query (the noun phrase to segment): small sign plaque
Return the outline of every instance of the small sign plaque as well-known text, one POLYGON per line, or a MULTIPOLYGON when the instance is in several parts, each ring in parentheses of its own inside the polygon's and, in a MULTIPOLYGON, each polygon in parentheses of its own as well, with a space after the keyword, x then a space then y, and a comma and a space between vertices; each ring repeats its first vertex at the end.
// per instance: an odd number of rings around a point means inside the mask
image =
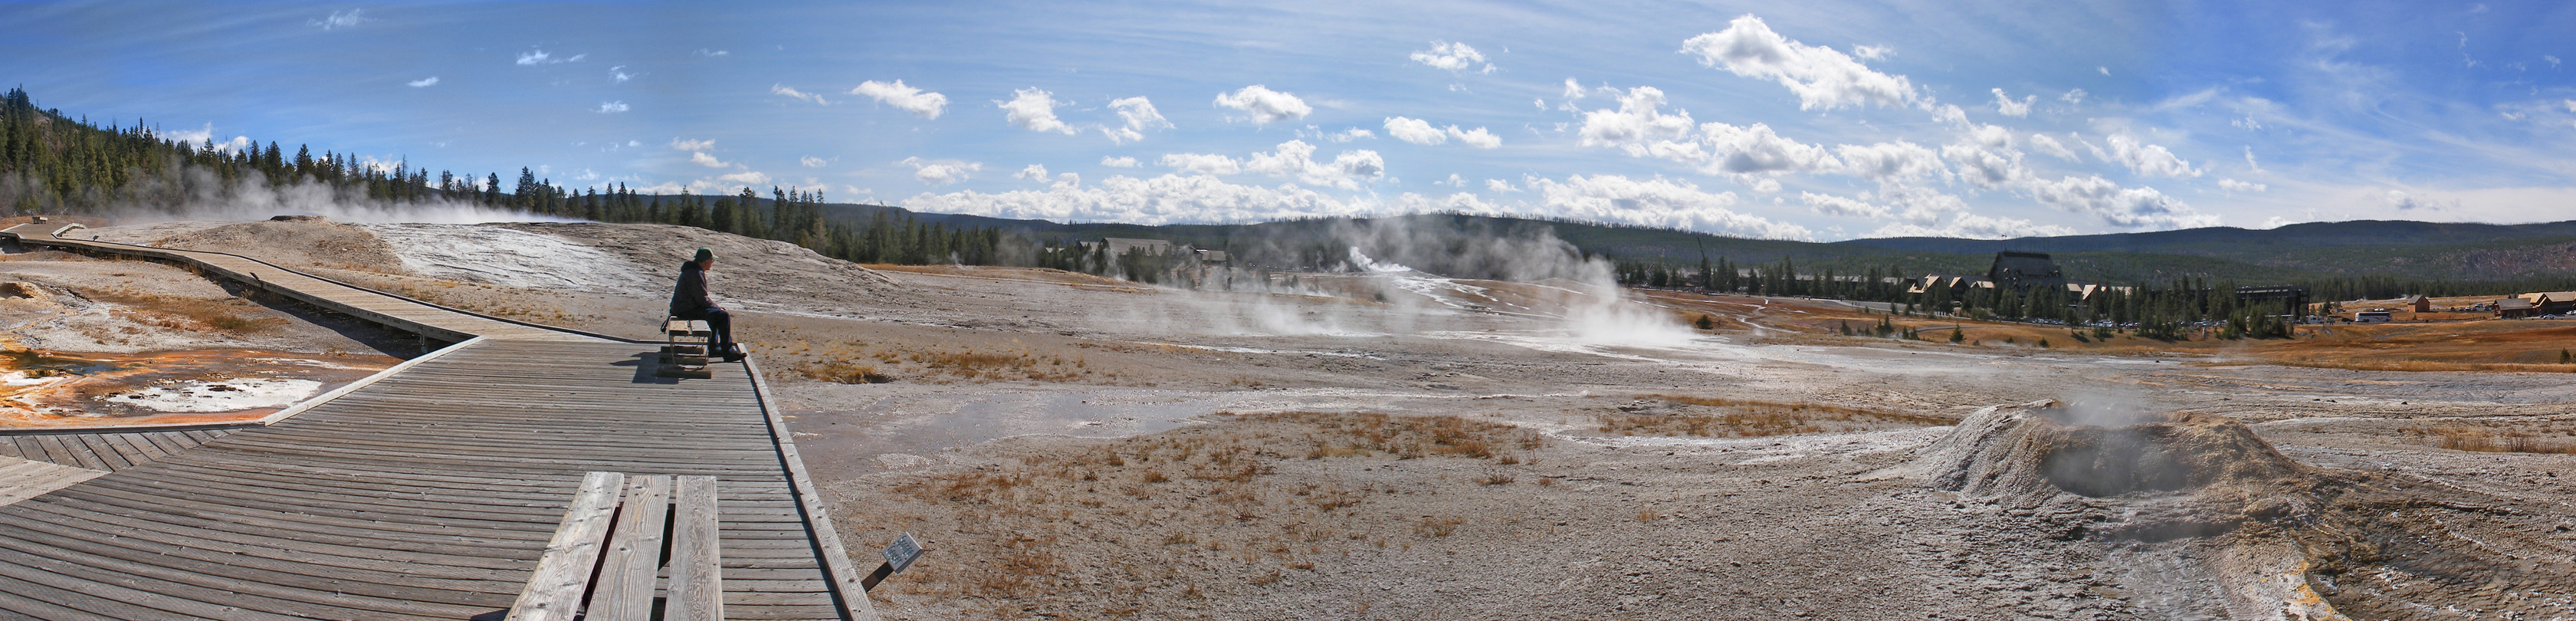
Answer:
POLYGON ((882 552, 886 561, 891 567, 894 573, 904 572, 910 563, 921 555, 923 551, 909 533, 904 533, 882 552))

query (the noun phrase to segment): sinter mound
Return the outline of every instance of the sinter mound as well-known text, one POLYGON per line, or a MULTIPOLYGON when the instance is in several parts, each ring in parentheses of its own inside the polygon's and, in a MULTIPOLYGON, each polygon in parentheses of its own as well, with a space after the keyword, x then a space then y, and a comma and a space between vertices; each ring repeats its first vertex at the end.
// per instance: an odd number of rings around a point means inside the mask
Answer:
POLYGON ((364 228, 333 222, 319 216, 280 216, 271 220, 229 224, 175 235, 156 241, 152 245, 171 248, 236 253, 291 268, 320 267, 397 274, 407 273, 400 258, 389 244, 364 228))

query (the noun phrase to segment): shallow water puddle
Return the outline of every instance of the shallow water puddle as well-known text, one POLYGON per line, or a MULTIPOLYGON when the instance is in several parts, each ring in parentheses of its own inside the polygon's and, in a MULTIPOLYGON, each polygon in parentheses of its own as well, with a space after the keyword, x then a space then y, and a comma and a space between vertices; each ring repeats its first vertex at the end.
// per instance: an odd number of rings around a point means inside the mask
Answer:
POLYGON ((199 350, 135 354, 115 354, 41 351, 9 346, 0 350, 0 429, 33 429, 103 425, 223 423, 253 421, 310 397, 363 378, 400 362, 397 358, 378 355, 316 355, 254 350, 199 350))

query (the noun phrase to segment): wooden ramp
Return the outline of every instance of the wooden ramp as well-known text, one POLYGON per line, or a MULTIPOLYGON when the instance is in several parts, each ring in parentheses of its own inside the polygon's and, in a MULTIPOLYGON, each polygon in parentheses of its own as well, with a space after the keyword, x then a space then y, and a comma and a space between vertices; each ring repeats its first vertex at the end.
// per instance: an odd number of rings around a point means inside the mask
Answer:
MULTIPOLYGON (((381 322, 484 337, 265 427, 230 430, 0 437, 0 452, 103 473, 0 507, 0 618, 81 619, 500 619, 528 579, 585 473, 592 471, 714 476, 718 487, 724 609, 729 619, 875 619, 792 444, 750 365, 719 364, 710 380, 655 378, 655 345, 542 328, 456 311, 298 274, 232 255, 151 249, 163 260, 198 261, 210 271, 258 271, 261 282, 326 307, 364 309, 381 322)), ((130 247, 66 240, 23 226, 1 231, 27 244, 123 254, 130 247)))

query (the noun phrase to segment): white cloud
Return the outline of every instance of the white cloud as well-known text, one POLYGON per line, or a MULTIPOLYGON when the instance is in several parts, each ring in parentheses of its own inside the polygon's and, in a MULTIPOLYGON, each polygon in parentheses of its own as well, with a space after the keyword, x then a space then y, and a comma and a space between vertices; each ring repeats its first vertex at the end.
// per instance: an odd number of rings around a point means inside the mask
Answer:
POLYGON ((2070 104, 2079 104, 2086 98, 2088 94, 2083 88, 2070 89, 2067 93, 2061 95, 2059 99, 2070 104))
POLYGON ((2022 162, 2022 153, 2007 146, 1996 147, 1971 140, 1944 146, 1941 150, 1942 157, 1952 165, 1959 180, 1979 189, 1995 189, 2022 185, 2033 181, 2033 174, 2022 162))
POLYGON ((630 106, 620 101, 612 101, 608 102, 603 102, 595 111, 599 113, 620 113, 629 111, 630 106))
POLYGON ((769 93, 786 96, 796 99, 811 102, 819 105, 828 105, 827 101, 818 94, 808 93, 780 84, 774 84, 769 93))
POLYGON ((1451 125, 1446 130, 1450 136, 1457 139, 1464 144, 1484 149, 1491 149, 1498 148, 1501 144, 1501 138, 1482 127, 1471 130, 1461 131, 1457 126, 1451 125))
POLYGON ((2025 96, 2022 100, 2016 101, 2011 98, 2000 88, 1995 88, 1991 90, 1996 97, 1998 112, 2006 116, 2019 117, 2026 117, 2036 99, 2036 95, 2025 96))
POLYGON ((1449 138, 1446 133, 1434 127, 1426 121, 1397 116, 1385 119, 1384 126, 1390 137, 1410 143, 1424 145, 1436 145, 1445 143, 1449 138))
POLYGON ((1179 171, 1219 176, 1237 174, 1243 171, 1241 162, 1227 156, 1214 154, 1179 153, 1181 154, 1166 154, 1159 159, 1159 165, 1173 168, 1179 171))
POLYGON ((558 64, 570 62, 578 62, 586 58, 586 54, 579 54, 566 58, 557 58, 542 49, 538 49, 516 57, 516 65, 529 66, 547 64, 558 64))
POLYGON ((349 27, 375 20, 364 16, 363 9, 353 9, 346 11, 334 11, 327 16, 309 21, 307 24, 322 27, 325 31, 345 27, 349 27))
POLYGON ((1052 109, 1060 103, 1053 99, 1050 92, 1035 87, 1015 90, 1015 97, 1011 100, 993 102, 1006 113, 1006 120, 1013 125, 1036 132, 1053 132, 1071 135, 1077 132, 1075 128, 1059 120, 1052 109))
POLYGON ((969 179, 972 173, 980 171, 983 167, 980 162, 962 162, 951 160, 930 161, 917 157, 910 157, 896 163, 900 165, 910 166, 915 169, 914 177, 923 183, 934 186, 955 183, 969 179))
POLYGON ((2106 66, 2097 66, 2097 71, 2102 75, 2107 76, 2111 75, 2111 73, 2106 66))
POLYGON ((693 53, 695 55, 713 57, 720 57, 729 55, 729 51, 723 50, 714 50, 707 48, 702 48, 693 53))
POLYGON ((1524 191, 1519 188, 1506 181, 1498 179, 1486 179, 1486 186, 1489 191, 1496 193, 1514 193, 1524 191))
POLYGON ((2099 147, 2090 147, 2096 157, 2109 161, 2121 163, 2135 173, 2143 175, 2171 177, 2200 177, 2204 171, 2197 170, 2162 146, 2144 144, 2125 134, 2114 134, 2105 139, 2110 148, 2107 152, 2099 147))
MULTIPOLYGON (((1633 157, 1656 157, 1694 163, 1706 159, 1706 152, 1692 139, 1696 125, 1687 112, 1679 109, 1667 115, 1660 110, 1665 101, 1663 93, 1657 88, 1641 86, 1619 95, 1619 109, 1603 109, 1584 112, 1579 134, 1583 146, 1615 146, 1633 157)), ((1579 99, 1583 92, 1570 79, 1566 85, 1573 98, 1579 99)))
POLYGON ((1947 172, 1946 167, 1941 164, 1939 154, 1931 149, 1905 141, 1900 141, 1867 145, 1839 145, 1835 150, 1847 172, 1877 182, 1901 182, 1912 181, 1947 172))
POLYGON ((1857 45, 1853 47, 1852 55, 1865 60, 1882 60, 1892 55, 1892 48, 1885 46, 1857 45))
POLYGON ((768 175, 754 170, 718 176, 717 180, 746 185, 759 185, 768 183, 770 179, 768 175))
POLYGON ((631 80, 634 76, 630 74, 623 72, 624 65, 616 66, 610 68, 611 78, 613 83, 623 83, 631 80))
POLYGON ((1312 112, 1311 106, 1292 94, 1274 91, 1257 84, 1242 88, 1232 93, 1220 93, 1214 100, 1215 106, 1238 110, 1250 115, 1249 119, 1257 125, 1262 125, 1279 120, 1303 118, 1312 112))
POLYGON ((1487 149, 1499 148, 1501 138, 1482 127, 1465 131, 1455 124, 1441 128, 1435 128, 1425 121, 1398 116, 1385 119, 1385 128, 1391 137, 1411 143, 1425 145, 1438 145, 1454 139, 1471 146, 1487 149))
POLYGON ((1800 199, 1813 211, 1821 215, 1836 217, 1852 217, 1879 220, 1885 219, 1892 215, 1892 211, 1885 207, 1873 204, 1862 200, 1810 192, 1800 192, 1800 199))
POLYGON ((1840 169, 1843 165, 1822 146, 1802 143, 1779 136, 1767 124, 1759 123, 1744 127, 1712 122, 1699 127, 1709 147, 1710 161, 1701 168, 1708 171, 1741 174, 1825 172, 1840 169))
POLYGON ((1162 165, 1185 171, 1211 175, 1227 175, 1248 172, 1293 179, 1311 185, 1322 185, 1345 189, 1358 189, 1362 184, 1374 181, 1384 176, 1384 160, 1373 150, 1353 150, 1341 152, 1328 162, 1313 161, 1315 147, 1299 139, 1279 144, 1276 152, 1253 154, 1241 160, 1214 154, 1167 154, 1160 159, 1162 165))
POLYGON ((2553 69, 2563 64, 2560 58, 2553 55, 2543 55, 2542 58, 2550 64, 2553 69))
POLYGON ((1682 52, 1696 55, 1704 66, 1724 69, 1739 76, 1774 80, 1800 97, 1802 109, 1831 109, 1875 103, 1884 106, 1900 106, 1930 101, 1918 93, 1907 78, 1876 72, 1848 55, 1830 48, 1804 45, 1772 31, 1760 18, 1748 14, 1734 19, 1724 31, 1701 34, 1684 42, 1682 52))
MULTIPOLYGON (((159 134, 162 139, 183 143, 202 148, 216 134, 209 123, 198 130, 180 130, 159 134)), ((228 140, 214 142, 214 148, 221 151, 238 152, 250 145, 250 140, 245 136, 236 136, 228 140)))
POLYGON ((1337 132, 1325 133, 1318 127, 1309 125, 1306 130, 1298 131, 1298 136, 1302 138, 1308 137, 1338 143, 1345 143, 1363 139, 1372 139, 1376 137, 1375 132, 1363 128, 1353 127, 1337 132))
POLYGON ((817 168, 822 167, 828 164, 827 160, 818 157, 807 156, 799 158, 800 164, 809 168, 817 168))
POLYGON ((1238 185, 1211 176, 1168 174, 1147 178, 1113 175, 1090 186, 1058 183, 1044 190, 1021 190, 991 194, 969 191, 941 194, 924 193, 903 202, 906 207, 923 211, 1017 218, 1035 218, 1062 221, 1109 221, 1142 224, 1166 224, 1180 222, 1247 222, 1299 217, 1352 216, 1370 212, 1375 204, 1340 199, 1293 185, 1270 186, 1238 185))
POLYGON ((674 138, 669 144, 673 149, 683 151, 699 151, 711 149, 715 142, 711 140, 691 140, 674 138))
POLYGON ((1100 130, 1117 144, 1140 141, 1144 138, 1143 131, 1153 129, 1168 129, 1175 126, 1160 114, 1147 98, 1139 96, 1114 100, 1109 104, 1120 116, 1124 124, 1120 127, 1104 127, 1100 130))
POLYGON ((406 82, 408 86, 416 88, 428 87, 439 83, 440 79, 437 75, 422 79, 406 82))
POLYGON ((1671 227, 1766 239, 1812 239, 1812 231, 1793 224, 1776 222, 1729 209, 1739 201, 1733 192, 1707 193, 1688 182, 1657 178, 1639 180, 1617 175, 1571 176, 1563 181, 1541 178, 1526 178, 1529 189, 1538 194, 1543 212, 1570 218, 1671 227))
POLYGON ((1464 188, 1466 184, 1465 179, 1456 173, 1451 173, 1446 180, 1433 183, 1436 185, 1446 185, 1457 188, 1464 188))
POLYGON ((1135 168, 1141 166, 1141 163, 1133 157, 1125 156, 1120 156, 1112 157, 1104 156, 1101 161, 1101 165, 1115 168, 1135 168))
POLYGON ((2214 226, 2219 222, 2217 216, 2199 213, 2187 205, 2150 188, 2121 188, 2117 184, 2098 176, 2080 178, 2069 176, 2055 182, 2036 181, 2027 185, 2033 197, 2043 204, 2069 212, 2093 216, 2107 223, 2120 227, 2168 229, 2214 226))
POLYGON ((2041 152, 2068 161, 2081 161, 2078 155, 2053 138, 2043 134, 2030 134, 2030 143, 2041 152))
POLYGON ((2265 192, 2269 189, 2266 184, 2240 181, 2229 178, 2221 178, 2218 183, 2222 188, 2232 192, 2239 192, 2256 193, 2265 192))
POLYGON ((2253 172, 2260 173, 2266 172, 2261 167, 2249 145, 2244 145, 2243 152, 2244 158, 2253 172))
POLYGON ((1950 215, 1949 223, 1935 226, 1901 223, 1890 224, 1860 236, 1864 238, 1906 237, 1942 237, 1984 239, 2004 239, 2039 236, 2060 236, 2077 234, 2073 229, 2054 225, 2039 225, 2026 220, 1961 212, 1950 215))
POLYGON ((1491 74, 1495 69, 1494 65, 1490 64, 1485 56, 1463 42, 1452 43, 1434 40, 1430 51, 1418 51, 1411 53, 1410 59, 1415 62, 1456 73, 1469 70, 1482 63, 1482 69, 1476 69, 1477 73, 1491 74))
POLYGON ((940 93, 924 91, 904 84, 901 79, 890 82, 867 81, 851 90, 851 94, 867 96, 880 102, 909 112, 923 119, 936 119, 941 115, 948 99, 940 93))
POLYGON ((697 151, 691 153, 690 162, 712 168, 723 168, 732 167, 731 163, 723 162, 716 158, 702 151, 697 151))
POLYGON ((2563 100, 2563 105, 2571 112, 2576 112, 2576 99, 2563 100))
POLYGON ((1033 164, 1027 166, 1013 175, 1014 178, 1033 181, 1045 181, 1049 175, 1047 170, 1043 165, 1033 164))

